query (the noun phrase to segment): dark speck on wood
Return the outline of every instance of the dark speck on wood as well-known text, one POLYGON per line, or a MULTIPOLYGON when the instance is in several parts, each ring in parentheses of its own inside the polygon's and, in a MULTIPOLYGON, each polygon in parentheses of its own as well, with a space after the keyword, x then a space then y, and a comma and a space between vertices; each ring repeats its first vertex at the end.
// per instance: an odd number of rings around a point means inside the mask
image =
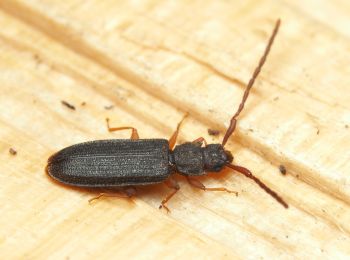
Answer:
POLYGON ((220 131, 218 130, 212 129, 208 129, 208 134, 212 136, 216 136, 220 134, 220 131))
POLYGON ((114 106, 112 105, 108 105, 110 106, 105 106, 103 107, 107 110, 110 110, 114 108, 114 106))
POLYGON ((14 148, 10 148, 9 151, 10 154, 12 155, 16 155, 17 153, 17 152, 14 148))
POLYGON ((63 105, 72 110, 75 110, 75 106, 67 102, 68 101, 61 100, 62 105, 63 105))
POLYGON ((280 173, 284 175, 286 175, 286 173, 287 171, 285 166, 284 165, 280 165, 279 168, 280 173))

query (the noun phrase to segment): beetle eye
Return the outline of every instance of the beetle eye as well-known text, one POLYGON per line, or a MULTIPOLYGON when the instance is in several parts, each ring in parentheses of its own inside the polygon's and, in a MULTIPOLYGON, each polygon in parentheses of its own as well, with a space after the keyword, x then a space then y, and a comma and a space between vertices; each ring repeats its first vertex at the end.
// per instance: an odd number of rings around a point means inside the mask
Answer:
POLYGON ((212 169, 215 171, 220 171, 221 170, 221 166, 216 166, 212 169))
POLYGON ((227 161, 231 163, 233 160, 233 156, 231 152, 226 150, 225 149, 226 158, 227 156, 227 161))

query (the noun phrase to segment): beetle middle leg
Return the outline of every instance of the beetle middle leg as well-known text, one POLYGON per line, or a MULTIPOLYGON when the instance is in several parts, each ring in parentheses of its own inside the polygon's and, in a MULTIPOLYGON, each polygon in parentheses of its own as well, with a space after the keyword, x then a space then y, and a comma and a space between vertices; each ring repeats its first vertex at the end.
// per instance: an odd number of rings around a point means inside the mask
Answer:
POLYGON ((191 142, 194 143, 200 143, 202 145, 204 143, 206 147, 207 145, 207 141, 202 137, 200 137, 191 142))
POLYGON ((114 192, 103 192, 99 194, 99 195, 88 200, 89 203, 91 203, 94 201, 99 199, 103 197, 111 197, 128 198, 132 198, 130 197, 137 195, 136 188, 132 187, 126 187, 121 190, 114 192))
POLYGON ((164 182, 169 188, 173 189, 173 191, 169 194, 167 195, 165 199, 163 199, 159 208, 160 210, 163 206, 166 210, 168 214, 170 211, 170 209, 165 205, 177 192, 180 188, 180 187, 176 180, 172 178, 170 178, 164 182))
POLYGON ((115 131, 131 129, 132 130, 131 139, 135 140, 140 138, 139 137, 139 136, 136 128, 127 126, 123 127, 110 127, 109 122, 109 118, 106 118, 107 127, 109 132, 113 132, 115 131))
POLYGON ((238 196, 238 192, 230 190, 226 188, 222 187, 209 188, 207 187, 202 183, 198 180, 194 178, 191 178, 187 176, 186 178, 190 185, 194 187, 198 188, 205 191, 222 191, 230 193, 235 193, 237 197, 238 196))
POLYGON ((169 147, 171 151, 174 147, 176 143, 176 141, 179 131, 180 128, 182 123, 184 120, 188 115, 188 113, 186 113, 178 124, 176 129, 172 136, 170 137, 169 142, 169 147))

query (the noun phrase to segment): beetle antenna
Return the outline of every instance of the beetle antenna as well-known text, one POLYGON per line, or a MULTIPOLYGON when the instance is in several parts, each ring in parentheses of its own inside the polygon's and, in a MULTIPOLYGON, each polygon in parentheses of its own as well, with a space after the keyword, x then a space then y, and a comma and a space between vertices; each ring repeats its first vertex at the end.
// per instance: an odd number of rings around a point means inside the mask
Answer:
POLYGON ((274 191, 272 190, 267 186, 258 178, 251 173, 251 171, 244 167, 236 165, 228 164, 226 166, 240 173, 253 180, 264 190, 282 205, 283 207, 288 208, 288 204, 274 191))
POLYGON ((272 34, 265 49, 264 53, 260 60, 258 65, 255 70, 247 86, 238 109, 231 119, 230 124, 226 132, 222 142, 222 144, 224 147, 228 139, 232 134, 236 128, 237 118, 244 107, 244 105, 248 97, 250 90, 252 87, 255 81, 261 70, 261 69, 265 62, 272 45, 275 37, 277 33, 281 22, 279 18, 276 23, 272 34))

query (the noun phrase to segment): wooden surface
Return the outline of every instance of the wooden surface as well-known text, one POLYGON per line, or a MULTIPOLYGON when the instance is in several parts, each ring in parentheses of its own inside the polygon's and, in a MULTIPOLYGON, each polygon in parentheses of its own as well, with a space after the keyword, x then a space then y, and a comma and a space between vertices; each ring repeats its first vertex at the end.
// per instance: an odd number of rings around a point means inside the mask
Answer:
POLYGON ((350 5, 347 0, 299 1, 111 1, 0 0, 0 179, 1 183, 0 254, 2 259, 63 259, 156 258, 267 258, 313 258, 344 259, 350 256, 350 134, 350 49, 349 45, 350 5), (275 21, 279 16, 282 20, 281 29, 266 65, 253 90, 234 136, 230 138, 227 148, 233 152, 236 163, 246 166, 286 199, 290 206, 287 211, 245 177, 228 171, 200 179, 208 186, 224 186, 239 191, 239 196, 194 190, 179 176, 181 189, 170 203, 171 215, 157 208, 168 191, 163 184, 140 189, 138 198, 130 200, 108 198, 89 205, 88 201, 94 194, 57 185, 46 176, 44 169, 49 155, 66 146, 88 140, 112 138, 128 138, 130 132, 108 133, 103 120, 108 116, 114 126, 133 125, 143 138, 161 137, 168 138, 185 112, 191 113, 181 129, 179 143, 202 136, 211 142, 220 142, 222 137, 208 137, 207 128, 219 129, 223 133, 230 117, 237 106, 247 82, 262 53, 275 21), (75 112, 63 106, 60 100, 65 100, 76 106, 75 112), (277 168, 281 163, 287 167, 287 176, 282 176, 277 168), (14 156, 8 152, 11 146, 19 152, 14 156))

